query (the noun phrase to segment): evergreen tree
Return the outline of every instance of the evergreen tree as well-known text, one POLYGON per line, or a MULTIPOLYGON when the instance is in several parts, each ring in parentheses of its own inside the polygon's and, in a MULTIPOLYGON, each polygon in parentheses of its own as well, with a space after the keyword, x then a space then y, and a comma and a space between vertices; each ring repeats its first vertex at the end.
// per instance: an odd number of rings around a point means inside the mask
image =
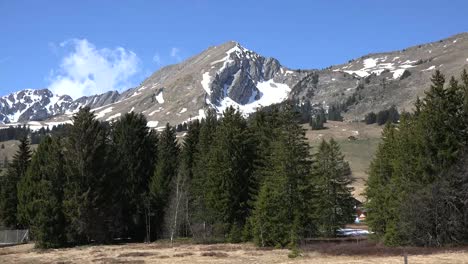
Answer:
POLYGON ((377 117, 377 115, 373 112, 368 113, 365 117, 364 123, 365 122, 367 124, 372 124, 376 123, 377 117))
POLYGON ((374 159, 371 163, 369 171, 369 176, 366 189, 366 194, 368 201, 366 206, 369 208, 369 212, 366 221, 371 229, 377 237, 383 237, 387 230, 387 223, 389 222, 390 210, 388 203, 391 193, 390 183, 393 172, 392 159, 395 159, 395 154, 394 145, 396 140, 395 129, 394 125, 387 124, 382 133, 382 142, 378 148, 374 159))
POLYGON ((92 241, 101 242, 109 241, 111 237, 109 230, 114 218, 112 210, 113 205, 109 203, 112 199, 112 195, 116 182, 113 178, 114 174, 114 164, 110 163, 110 149, 107 140, 108 136, 108 132, 100 122, 96 120, 93 112, 91 112, 89 106, 81 109, 72 118, 73 124, 70 128, 69 135, 64 148, 65 166, 65 172, 67 176, 64 188, 64 212, 69 225, 67 229, 67 236, 69 241, 73 243, 88 243, 92 241))
POLYGON ((211 232, 210 226, 207 224, 212 222, 214 212, 209 210, 207 204, 206 187, 208 183, 207 171, 208 169, 209 154, 213 143, 213 138, 218 125, 217 117, 216 113, 213 109, 209 109, 206 114, 206 118, 202 119, 200 123, 199 139, 196 148, 197 155, 194 156, 194 162, 192 170, 192 176, 190 194, 190 208, 192 219, 192 229, 195 240, 196 239, 206 240, 211 232))
POLYGON ((341 108, 339 106, 335 105, 331 105, 328 110, 328 120, 337 121, 343 121, 343 118, 341 114, 341 108))
POLYGON ((113 124, 112 128, 111 137, 114 151, 113 152, 118 168, 117 170, 119 174, 118 182, 115 186, 113 199, 115 204, 119 204, 118 213, 122 219, 119 224, 119 228, 123 234, 139 241, 142 241, 145 235, 145 230, 144 215, 145 209, 144 202, 144 196, 148 195, 148 187, 150 179, 154 172, 155 166, 156 151, 155 132, 152 132, 147 126, 147 121, 144 115, 133 112, 126 114, 113 124))
POLYGON ((324 139, 320 145, 316 157, 314 170, 317 194, 317 216, 321 232, 326 236, 332 237, 337 235, 338 229, 344 227, 345 224, 351 223, 354 219, 354 201, 352 194, 353 188, 349 186, 352 182, 350 166, 344 159, 344 155, 341 152, 338 143, 332 139, 327 143, 324 139))
POLYGON ((312 117, 311 117, 310 121, 310 125, 312 130, 320 130, 325 128, 324 125, 324 124, 326 121, 325 116, 319 114, 312 117))
POLYGON ((213 146, 210 150, 208 159, 207 206, 216 213, 214 223, 218 229, 215 235, 221 235, 225 236, 229 234, 229 239, 234 242, 240 240, 239 231, 243 228, 246 219, 250 212, 250 207, 251 195, 249 187, 251 185, 253 170, 254 150, 253 142, 246 121, 232 106, 223 112, 223 118, 215 133, 213 141, 213 146))
POLYGON ((254 193, 258 193, 259 189, 263 182, 263 169, 269 166, 267 157, 271 155, 272 149, 272 143, 277 139, 281 132, 280 108, 277 106, 271 106, 268 110, 264 108, 259 110, 250 117, 249 122, 249 128, 254 141, 255 141, 255 156, 254 165, 255 169, 254 174, 254 182, 251 187, 254 193))
POLYGON ((47 136, 41 143, 32 159, 31 164, 24 178, 20 181, 18 189, 19 204, 18 209, 19 218, 30 227, 32 235, 36 243, 36 247, 44 248, 57 247, 63 246, 66 242, 65 235, 65 220, 62 209, 64 174, 63 166, 64 161, 60 139, 53 139, 47 136))
POLYGON ((294 227, 289 212, 290 204, 288 204, 288 195, 286 191, 288 186, 285 168, 281 160, 287 158, 283 156, 282 144, 276 141, 273 148, 273 154, 268 158, 273 166, 266 168, 265 175, 269 178, 261 186, 258 197, 255 204, 255 208, 253 212, 252 220, 254 242, 258 245, 264 247, 268 246, 283 247, 291 243, 292 238, 296 238, 294 227))
POLYGON ((152 203, 153 211, 156 214, 155 225, 157 236, 161 236, 163 231, 162 229, 164 216, 169 198, 171 184, 173 180, 177 175, 178 171, 178 167, 179 147, 177 143, 175 128, 170 126, 168 123, 163 131, 159 135, 157 162, 154 173, 150 180, 149 190, 152 203))
POLYGON ((368 224, 378 238, 391 245, 411 244, 422 245, 442 245, 448 243, 456 243, 460 241, 459 230, 464 225, 458 213, 464 211, 463 206, 457 202, 463 195, 459 192, 448 191, 463 185, 463 179, 447 172, 459 162, 459 156, 465 148, 467 125, 464 121, 464 90, 453 77, 447 88, 444 87, 445 77, 437 70, 432 79, 432 85, 426 93, 424 100, 418 100, 415 105, 416 109, 414 114, 403 114, 397 129, 387 128, 384 132, 384 138, 371 165, 369 178, 366 192, 368 199, 368 224), (433 208, 435 213, 427 216, 420 206, 426 208, 433 208))
POLYGON ((267 158, 266 166, 263 170, 263 180, 253 213, 252 222, 254 239, 260 246, 275 246, 296 245, 300 238, 313 235, 316 228, 314 224, 313 212, 314 194, 311 175, 311 159, 304 131, 294 117, 295 113, 287 106, 280 115, 281 125, 279 129, 280 133, 273 144, 271 153, 267 158))
POLYGON ((25 137, 20 139, 19 148, 7 170, 6 174, 0 187, 0 216, 6 226, 13 228, 22 228, 27 223, 22 223, 18 217, 18 191, 17 187, 19 183, 25 175, 29 165, 32 154, 29 145, 29 140, 25 137))
POLYGON ((400 115, 395 105, 392 105, 388 110, 388 122, 397 123, 400 118, 400 115))

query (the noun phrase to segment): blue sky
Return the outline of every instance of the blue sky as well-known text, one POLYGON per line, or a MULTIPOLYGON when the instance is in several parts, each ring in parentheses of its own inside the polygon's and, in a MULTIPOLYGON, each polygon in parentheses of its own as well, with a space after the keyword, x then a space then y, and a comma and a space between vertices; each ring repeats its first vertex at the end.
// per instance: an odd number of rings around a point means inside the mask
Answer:
POLYGON ((468 0, 440 1, 417 1, 399 0, 385 1, 371 0, 335 1, 287 0, 229 1, 211 0, 132 1, 104 0, 59 1, 51 0, 0 0, 0 95, 26 88, 50 88, 59 93, 66 93, 78 96, 113 89, 121 90, 138 84, 147 76, 162 66, 174 63, 196 54, 209 46, 220 44, 229 40, 236 40, 246 47, 263 55, 278 58, 283 65, 292 68, 322 68, 373 52, 396 50, 409 46, 441 39, 468 30, 468 0))

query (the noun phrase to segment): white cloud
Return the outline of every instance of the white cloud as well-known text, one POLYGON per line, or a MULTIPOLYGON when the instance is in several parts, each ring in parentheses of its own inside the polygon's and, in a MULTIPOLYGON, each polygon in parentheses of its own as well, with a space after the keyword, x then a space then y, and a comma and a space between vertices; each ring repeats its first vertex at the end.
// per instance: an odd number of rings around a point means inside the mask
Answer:
POLYGON ((180 53, 180 49, 176 47, 172 47, 170 53, 170 55, 173 59, 174 57, 177 61, 181 61, 181 58, 179 54, 180 53))
POLYGON ((160 57, 159 53, 157 53, 153 56, 153 60, 157 65, 161 65, 162 63, 161 57, 160 57))
POLYGON ((72 48, 71 52, 63 58, 59 69, 51 71, 49 89, 55 93, 61 95, 66 94, 76 99, 81 96, 99 94, 111 90, 122 90, 131 87, 131 77, 135 75, 139 70, 140 61, 135 53, 120 47, 113 49, 104 48, 98 49, 86 39, 74 39, 59 43, 61 48, 72 48))

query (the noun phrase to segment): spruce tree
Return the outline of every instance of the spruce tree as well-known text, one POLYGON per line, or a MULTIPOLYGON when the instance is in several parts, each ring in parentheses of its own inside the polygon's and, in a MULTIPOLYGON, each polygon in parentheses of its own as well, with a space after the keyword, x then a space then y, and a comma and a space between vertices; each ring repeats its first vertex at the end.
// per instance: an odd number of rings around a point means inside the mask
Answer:
POLYGON ((114 195, 113 199, 115 204, 119 204, 118 213, 122 219, 118 227, 123 234, 122 235, 128 236, 138 241, 142 241, 145 235, 144 204, 144 196, 148 195, 149 190, 148 188, 150 179, 154 172, 156 156, 155 132, 151 131, 147 126, 147 121, 144 115, 133 112, 124 115, 112 125, 111 138, 114 157, 116 161, 118 174, 118 183, 115 184, 114 195))
POLYGON ((417 100, 415 105, 416 109, 415 114, 403 114, 397 129, 390 127, 384 130, 384 138, 370 167, 370 172, 366 194, 368 198, 368 224, 378 238, 390 245, 412 244, 419 245, 442 245, 446 243, 459 243, 460 237, 457 230, 461 229, 459 213, 464 211, 463 206, 457 202, 463 195, 459 192, 448 191, 464 185, 463 179, 454 174, 447 173, 460 161, 460 154, 464 153, 467 127, 464 114, 464 89, 453 77, 450 81, 448 87, 445 87, 445 77, 437 70, 432 78, 432 84, 423 100, 417 100), (428 215, 420 207, 434 209, 434 214, 428 215))
POLYGON ((158 144, 157 162, 154 173, 150 180, 149 190, 153 211, 155 214, 155 230, 158 237, 162 236, 162 232, 163 222, 169 197, 171 184, 173 180, 177 175, 178 171, 178 167, 179 147, 177 143, 175 128, 170 126, 168 123, 165 128, 160 134, 158 144))
POLYGON ((332 237, 337 235, 338 229, 343 227, 354 220, 354 200, 352 196, 352 192, 353 188, 349 186, 352 184, 351 171, 348 163, 344 160, 344 156, 341 152, 339 146, 335 140, 331 139, 328 143, 324 139, 320 144, 316 156, 314 170, 317 195, 316 203, 317 209, 317 216, 321 232, 326 236, 332 237))
POLYGON ((24 178, 20 181, 18 193, 19 201, 18 209, 21 221, 27 223, 36 242, 36 247, 45 248, 53 248, 62 246, 66 244, 65 231, 65 220, 62 209, 63 191, 63 186, 65 177, 63 167, 64 161, 60 139, 53 139, 45 136, 32 159, 31 164, 24 178))
POLYGON ((111 157, 109 145, 107 141, 108 137, 108 132, 100 122, 96 120, 93 112, 91 112, 89 106, 81 109, 72 118, 73 125, 70 128, 69 135, 65 144, 65 172, 67 176, 64 188, 64 210, 69 226, 67 230, 68 239, 73 243, 105 242, 111 239, 109 229, 114 218, 112 210, 111 198, 116 181, 113 177, 115 173, 113 164, 109 162, 111 157))
POLYGON ((251 221, 253 228, 252 232, 255 243, 262 247, 272 246, 279 247, 284 247, 291 243, 291 232, 295 232, 291 220, 291 216, 289 212, 288 195, 286 191, 288 188, 286 173, 281 159, 285 159, 281 155, 285 153, 282 150, 282 146, 280 142, 275 142, 273 148, 273 152, 269 159, 272 165, 265 169, 265 174, 268 179, 261 186, 255 205, 251 221))
POLYGON ((365 117, 364 123, 365 122, 367 124, 372 124, 376 123, 377 116, 376 115, 374 112, 372 112, 368 113, 365 117))
POLYGON ((390 215, 390 209, 387 203, 391 194, 390 183, 393 172, 392 159, 394 159, 395 155, 394 145, 396 140, 395 129, 394 125, 390 124, 387 124, 382 133, 382 138, 383 142, 378 147, 375 157, 371 163, 369 171, 369 177, 366 185, 366 197, 369 199, 366 205, 369 209, 369 213, 366 221, 371 229, 377 237, 383 237, 386 233, 390 215))
POLYGON ((211 223, 214 216, 214 212, 209 210, 207 206, 207 196, 206 188, 208 181, 207 173, 208 167, 209 155, 213 142, 213 138, 218 125, 217 115, 214 109, 209 109, 207 112, 206 117, 201 120, 200 125, 198 142, 195 150, 197 154, 194 157, 194 162, 192 170, 192 176, 190 194, 190 209, 192 217, 192 228, 194 239, 205 240, 208 238, 210 232, 209 223, 211 223))
POLYGON ((312 130, 319 130, 324 129, 324 124, 326 120, 325 120, 323 115, 316 115, 312 117, 311 117, 310 121, 309 125, 310 124, 312 130))
POLYGON ((251 184, 253 172, 254 148, 250 133, 246 121, 239 112, 230 106, 223 114, 223 119, 217 128, 209 154, 207 175, 208 177, 207 186, 207 206, 216 213, 214 223, 216 226, 218 235, 228 236, 231 241, 235 242, 240 240, 239 232, 244 226, 246 219, 250 212, 251 193, 249 187, 251 184))
POLYGON ((7 227, 18 228, 27 227, 27 223, 22 222, 18 217, 18 191, 17 187, 19 182, 23 179, 30 163, 31 157, 31 152, 27 136, 20 139, 19 148, 7 170, 6 174, 0 187, 0 216, 3 222, 7 227))
POLYGON ((314 193, 311 174, 311 158, 304 131, 294 117, 296 115, 290 106, 286 106, 280 114, 281 125, 278 129, 279 133, 272 145, 271 153, 267 158, 265 164, 267 165, 263 170, 263 179, 258 198, 255 203, 253 214, 251 219, 254 239, 260 246, 294 246, 301 238, 313 235, 316 229, 313 213, 314 193))

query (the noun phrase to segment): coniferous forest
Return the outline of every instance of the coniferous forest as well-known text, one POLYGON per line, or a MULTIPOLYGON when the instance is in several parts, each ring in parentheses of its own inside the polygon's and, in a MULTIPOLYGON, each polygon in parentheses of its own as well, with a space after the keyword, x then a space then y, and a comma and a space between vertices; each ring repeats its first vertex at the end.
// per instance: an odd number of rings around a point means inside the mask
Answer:
MULTIPOLYGON (((141 114, 128 113, 110 125, 97 120, 89 108, 83 108, 73 116, 73 123, 62 133, 51 133, 43 138, 36 151, 31 152, 28 137, 22 137, 18 151, 9 165, 0 185, 0 218, 5 226, 12 228, 28 228, 38 247, 49 248, 94 243, 113 243, 117 241, 154 241, 160 239, 190 238, 200 243, 254 241, 258 246, 294 247, 305 238, 336 236, 340 228, 353 221, 355 215, 351 171, 335 140, 323 141, 314 150, 309 147, 295 105, 282 104, 262 109, 245 119, 235 108, 227 108, 220 118, 214 110, 208 110, 205 118, 188 123, 184 137, 177 137, 176 128, 168 125, 160 132, 147 128, 147 119, 141 114)), ((370 166, 366 192, 367 222, 374 238, 388 245, 442 246, 468 243, 467 147, 468 141, 468 73, 463 71, 458 81, 453 77, 447 82, 441 72, 435 71, 424 99, 417 99, 412 113, 401 112, 399 123, 389 119, 383 131, 382 141, 370 166)))
POLYGON ((368 213, 367 221, 376 238, 389 245, 441 246, 462 244, 468 242, 468 192, 467 154, 468 132, 468 74, 464 70, 459 80, 452 77, 448 82, 440 72, 436 71, 431 80, 432 84, 424 99, 416 101, 413 114, 403 113, 399 124, 388 123, 383 131, 382 142, 370 167, 366 192, 368 213))
POLYGON ((285 104, 258 111, 247 119, 231 106, 219 118, 214 110, 207 111, 206 117, 189 123, 184 137, 177 137, 176 128, 168 125, 160 132, 148 129, 146 119, 142 114, 128 113, 110 125, 99 122, 89 108, 83 108, 72 117, 73 124, 67 127, 66 133, 50 134, 43 138, 34 154, 30 149, 28 138, 23 137, 18 151, 9 165, 5 176, 0 178, 0 217, 4 225, 11 228, 29 228, 37 247, 50 248, 93 243, 112 243, 118 241, 149 241, 187 237, 201 243, 254 241, 259 246, 295 247, 303 238, 336 236, 339 229, 354 220, 354 200, 349 186, 352 180, 349 166, 335 141, 323 141, 317 149, 311 150, 293 106, 285 104))

